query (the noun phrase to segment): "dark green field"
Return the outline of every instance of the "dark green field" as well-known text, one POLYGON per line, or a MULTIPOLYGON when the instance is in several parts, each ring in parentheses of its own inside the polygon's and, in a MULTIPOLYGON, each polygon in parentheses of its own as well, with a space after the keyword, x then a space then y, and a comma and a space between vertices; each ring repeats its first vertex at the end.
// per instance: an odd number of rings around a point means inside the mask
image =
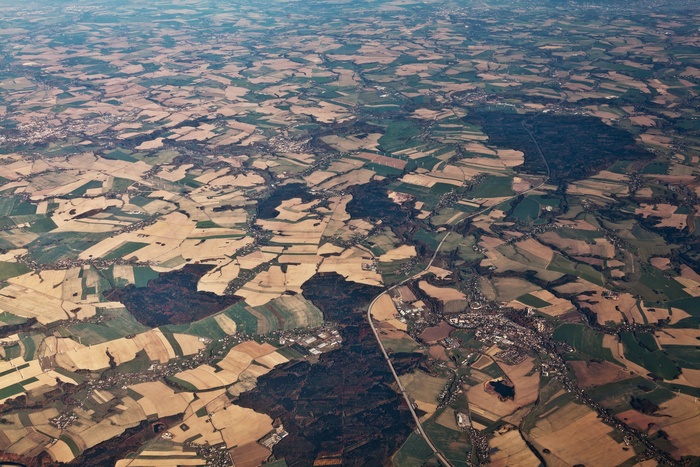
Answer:
POLYGON ((591 357, 609 361, 615 363, 617 363, 610 350, 602 346, 603 340, 603 336, 594 330, 584 325, 567 323, 560 326, 554 331, 553 338, 556 340, 568 343, 577 351, 591 357))
POLYGON ((640 365, 647 369, 651 373, 664 379, 675 379, 680 373, 680 369, 675 361, 670 358, 662 351, 658 347, 654 341, 642 333, 635 334, 630 332, 623 332, 620 334, 625 351, 625 357, 631 361, 640 365))
POLYGON ((517 300, 526 305, 536 308, 543 308, 552 304, 530 294, 526 294, 516 298, 517 300))

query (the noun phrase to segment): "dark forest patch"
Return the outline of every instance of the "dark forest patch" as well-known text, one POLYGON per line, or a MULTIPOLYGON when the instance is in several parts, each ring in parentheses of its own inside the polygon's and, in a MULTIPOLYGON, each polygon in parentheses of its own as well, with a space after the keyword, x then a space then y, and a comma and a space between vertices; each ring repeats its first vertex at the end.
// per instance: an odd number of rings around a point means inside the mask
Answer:
POLYGON ((353 218, 359 218, 373 220, 382 220, 383 223, 393 228, 399 226, 409 220, 412 212, 391 200, 388 196, 388 188, 386 182, 374 181, 366 184, 353 186, 348 189, 353 198, 347 205, 346 210, 353 218))
MULTIPOLYGON (((259 379, 257 388, 241 395, 237 403, 282 420, 290 435, 274 447, 275 457, 286 460, 289 466, 311 466, 318 457, 330 454, 340 457, 344 466, 385 465, 409 435, 413 426, 411 416, 401 396, 391 389, 393 378, 365 318, 366 306, 380 292, 379 288, 347 282, 337 274, 315 276, 303 285, 303 295, 322 310, 326 319, 338 321, 344 342, 340 349, 321 356, 317 364, 311 365, 306 362, 292 363, 277 368, 259 379)), ((413 366, 405 360, 404 366, 413 366)))
POLYGON ((129 312, 141 323, 151 327, 155 327, 167 324, 184 324, 199 320, 224 309, 237 302, 240 298, 232 296, 220 296, 210 292, 197 292, 197 284, 200 278, 210 270, 213 266, 205 265, 186 265, 182 270, 160 274, 157 278, 149 281, 146 287, 137 288, 133 284, 121 289, 117 288, 103 292, 107 299, 122 302, 129 312))
POLYGON ((525 115, 500 112, 485 111, 472 113, 463 119, 469 123, 479 125, 488 136, 490 144, 505 148, 511 148, 525 152, 525 162, 516 169, 522 173, 535 174, 546 174, 546 168, 542 160, 539 150, 544 154, 551 172, 550 179, 556 182, 568 182, 584 179, 609 166, 620 159, 631 160, 644 160, 652 158, 653 154, 637 144, 632 134, 624 130, 607 125, 597 118, 588 116, 547 114, 525 115))
POLYGON ((256 213, 258 218, 263 219, 268 219, 275 218, 279 213, 276 208, 284 201, 295 198, 300 198, 304 204, 314 199, 314 196, 309 193, 304 185, 299 183, 293 183, 278 187, 273 191, 269 197, 258 204, 256 213))

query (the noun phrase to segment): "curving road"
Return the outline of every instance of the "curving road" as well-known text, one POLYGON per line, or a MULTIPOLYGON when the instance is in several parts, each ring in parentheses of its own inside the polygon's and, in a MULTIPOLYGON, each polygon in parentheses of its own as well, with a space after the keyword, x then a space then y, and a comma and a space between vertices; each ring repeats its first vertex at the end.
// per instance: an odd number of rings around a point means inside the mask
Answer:
MULTIPOLYGON (((397 374, 389 356, 380 338, 372 317, 372 309, 375 303, 383 296, 395 288, 415 279, 426 273, 433 263, 444 243, 457 226, 468 219, 478 216, 490 210, 494 206, 490 206, 473 213, 453 225, 440 242, 430 260, 424 269, 416 274, 400 282, 385 290, 374 299, 368 307, 367 318, 378 344, 389 367, 401 393, 405 400, 416 424, 416 430, 423 438, 431 449, 438 460, 446 467, 452 467, 452 465, 442 452, 437 449, 423 428, 411 402, 410 396, 403 386, 397 374)), ((505 202, 518 196, 526 194, 541 187, 549 180, 550 174, 550 168, 545 157, 532 133, 527 128, 523 126, 529 134, 536 146, 546 167, 547 175, 541 183, 526 190, 503 200, 505 202)))

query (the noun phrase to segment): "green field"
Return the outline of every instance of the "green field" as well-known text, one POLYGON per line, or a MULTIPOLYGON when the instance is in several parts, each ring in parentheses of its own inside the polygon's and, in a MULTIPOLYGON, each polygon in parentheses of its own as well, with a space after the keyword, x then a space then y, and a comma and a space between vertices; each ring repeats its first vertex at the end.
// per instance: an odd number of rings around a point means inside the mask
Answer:
POLYGON ((603 335, 584 325, 567 323, 558 327, 553 334, 554 340, 565 342, 572 346, 575 350, 591 357, 620 364, 614 358, 610 349, 603 348, 602 344, 603 340, 603 335))
POLYGON ((160 274, 149 267, 134 267, 133 271, 134 275, 135 285, 137 287, 146 287, 149 281, 158 277, 160 274))
MULTIPOLYGON (((423 423, 423 427, 431 440, 442 453, 446 456, 453 466, 467 466, 472 465, 468 462, 470 447, 468 443, 468 437, 466 433, 453 430, 438 424, 431 420, 423 423)), ((437 415, 442 412, 439 411, 435 414, 437 415)))
POLYGON ((413 237, 413 240, 424 244, 432 251, 436 250, 441 241, 444 237, 445 233, 439 233, 437 234, 427 231, 422 228, 419 228, 413 237))
POLYGON ((51 218, 40 218, 32 223, 28 230, 31 232, 39 234, 49 232, 57 228, 57 226, 51 218))
POLYGON ((166 379, 177 385, 181 387, 187 391, 194 392, 198 390, 199 389, 192 384, 186 381, 180 379, 174 376, 167 376, 166 379))
POLYGON ((214 222, 210 220, 204 220, 206 221, 201 221, 197 222, 196 227, 196 228, 200 229, 219 228, 220 228, 220 226, 214 222))
POLYGON ((20 340, 24 348, 23 360, 28 361, 35 359, 35 353, 37 348, 37 344, 40 344, 43 340, 45 335, 39 334, 34 335, 25 337, 20 340))
POLYGON ((123 308, 116 308, 103 311, 99 310, 99 314, 109 318, 99 323, 79 323, 67 327, 66 329, 71 336, 80 337, 82 345, 93 345, 104 342, 117 339, 128 335, 141 333, 147 331, 147 327, 137 322, 129 312, 123 308))
POLYGON ((31 257, 40 264, 53 263, 62 260, 73 259, 77 258, 79 254, 110 235, 108 232, 102 233, 81 233, 73 232, 51 233, 50 232, 43 235, 28 245, 31 257))
POLYGON ((74 190, 67 195, 70 198, 75 198, 84 196, 89 189, 100 188, 104 185, 101 181, 91 180, 78 188, 74 190))
POLYGON ((149 245, 148 243, 136 242, 126 242, 118 247, 112 250, 106 255, 105 254, 104 259, 119 259, 127 256, 149 245))
POLYGON ((478 370, 493 378, 499 378, 505 376, 505 374, 498 364, 494 362, 492 362, 492 363, 485 367, 480 370, 478 370))
POLYGON ((391 120, 386 128, 385 132, 379 140, 380 147, 384 152, 393 153, 411 146, 410 142, 420 134, 420 128, 418 124, 411 121, 391 120))
POLYGON ((547 270, 554 271, 579 277, 592 283, 602 287, 605 283, 604 277, 602 273, 596 270, 588 264, 576 263, 559 254, 555 254, 554 257, 547 267, 547 270))
POLYGON ((526 197, 516 206, 511 215, 518 220, 524 223, 529 223, 538 218, 540 210, 540 204, 535 200, 529 197, 526 197))
POLYGON ((10 278, 14 277, 30 272, 30 269, 23 264, 10 262, 0 261, 0 281, 4 281, 10 278))
POLYGON ((375 256, 379 256, 393 249, 400 244, 398 239, 390 229, 386 228, 367 238, 364 243, 372 252, 375 256))
POLYGON ((522 303, 528 306, 535 308, 541 308, 552 305, 550 303, 545 301, 528 293, 518 297, 516 299, 522 303))
POLYGON ((224 314, 236 322, 238 332, 247 333, 256 333, 258 330, 258 319, 247 310, 245 303, 241 302, 235 304, 223 311, 224 314))
POLYGON ((607 384, 587 390, 587 393, 595 400, 602 404, 609 409, 616 413, 622 412, 631 409, 630 402, 632 397, 647 399, 652 402, 658 405, 670 399, 674 396, 673 392, 645 378, 636 376, 626 380, 607 384))
POLYGON ((68 434, 62 433, 59 438, 62 441, 66 443, 69 447, 71 451, 74 456, 79 456, 81 453, 81 451, 77 444, 68 434))
POLYGON ((668 354, 669 357, 676 362, 683 368, 696 369, 700 369, 700 353, 697 346, 673 346, 664 346, 663 351, 668 354))
POLYGON ((650 339, 643 333, 622 332, 620 335, 625 351, 625 357, 631 361, 646 368, 651 373, 659 377, 666 379, 674 379, 681 373, 677 363, 671 359, 661 350, 658 347, 651 337, 651 344, 650 339))
POLYGON ((295 297, 282 296, 261 306, 253 307, 253 310, 263 316, 267 324, 266 326, 259 322, 258 325, 258 332, 263 333, 280 329, 287 330, 302 327, 313 327, 320 326, 323 322, 323 315, 321 311, 309 301, 295 297))
POLYGON ((17 316, 7 312, 0 312, 0 325, 16 325, 25 323, 28 321, 27 318, 17 316))
POLYGON ((684 286, 672 279, 667 277, 663 272, 653 267, 649 267, 644 270, 639 282, 658 296, 662 296, 664 300, 678 300, 691 297, 684 290, 684 286))
POLYGON ((163 334, 174 351, 176 356, 181 357, 185 354, 182 350, 179 343, 173 334, 175 332, 180 332, 176 330, 168 329, 164 328, 160 328, 163 334))
POLYGON ((421 436, 415 433, 412 433, 394 456, 392 460, 394 466, 399 467, 407 466, 408 467, 420 467, 426 465, 427 460, 433 457, 433 453, 432 450, 421 436))
POLYGON ((512 185, 513 179, 509 177, 493 176, 486 176, 481 183, 480 183, 468 194, 473 198, 492 198, 513 196, 515 193, 512 189, 512 185))

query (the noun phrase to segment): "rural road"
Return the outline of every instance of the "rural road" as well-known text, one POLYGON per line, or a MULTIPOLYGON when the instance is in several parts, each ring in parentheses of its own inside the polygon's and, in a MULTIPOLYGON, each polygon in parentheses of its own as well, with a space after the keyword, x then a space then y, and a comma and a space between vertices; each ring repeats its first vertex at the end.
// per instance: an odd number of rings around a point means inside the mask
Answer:
MULTIPOLYGON (((422 436, 442 465, 452 467, 452 465, 449 461, 435 446, 423 428, 410 400, 410 396, 403 386, 397 374, 389 356, 381 340, 372 318, 372 309, 375 304, 380 298, 394 289, 425 274, 430 268, 441 249, 444 243, 454 230, 456 226, 468 219, 478 216, 490 210, 494 206, 490 206, 473 213, 455 224, 445 235, 440 242, 430 260, 424 269, 416 274, 386 289, 373 300, 368 307, 367 314, 367 319, 385 359, 391 371, 400 391, 404 398, 408 406, 416 425, 418 433, 422 436)), ((543 179, 541 183, 526 190, 503 200, 500 202, 505 202, 517 197, 538 189, 548 181, 550 176, 550 169, 546 159, 532 133, 525 126, 524 128, 529 134, 536 146, 547 169, 547 176, 543 179)))

